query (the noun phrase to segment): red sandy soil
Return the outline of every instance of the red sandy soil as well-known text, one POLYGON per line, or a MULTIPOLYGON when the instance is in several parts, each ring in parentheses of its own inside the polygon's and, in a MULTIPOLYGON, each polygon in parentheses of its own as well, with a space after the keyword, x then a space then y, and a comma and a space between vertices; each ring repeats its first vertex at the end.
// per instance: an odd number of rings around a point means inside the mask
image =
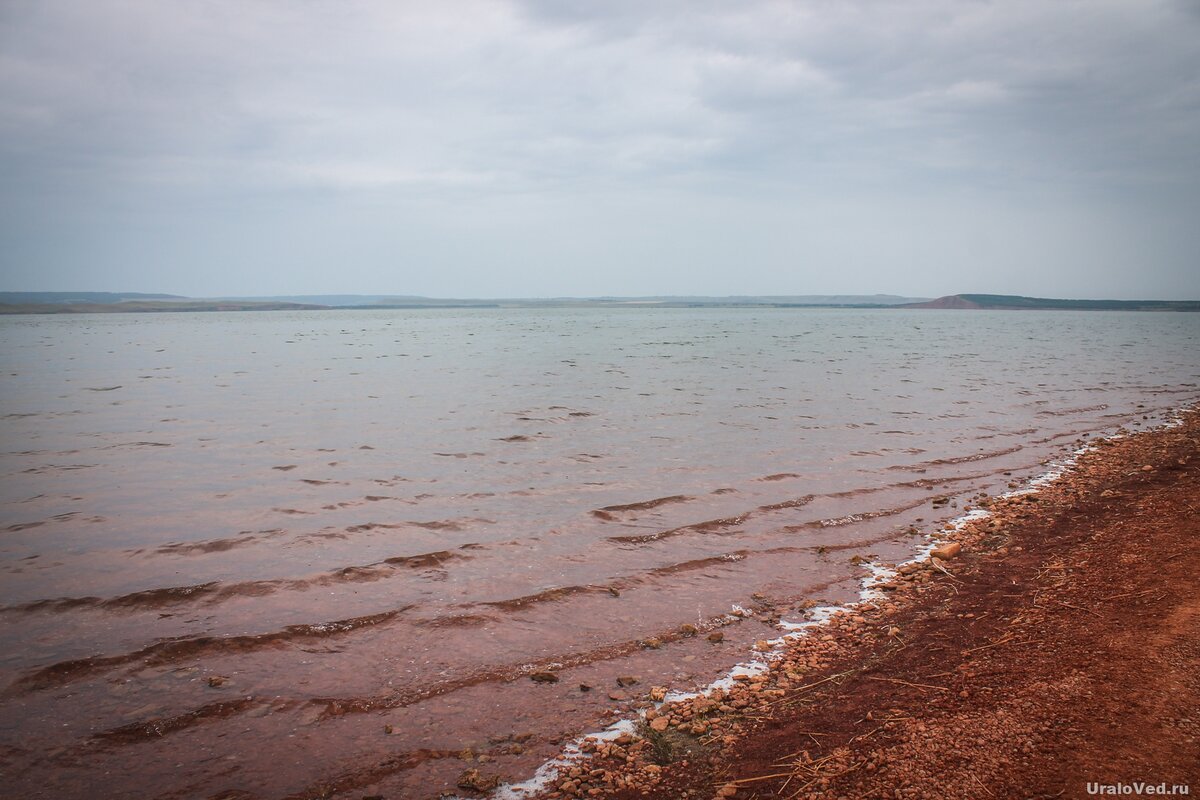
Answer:
POLYGON ((1200 415, 1188 412, 1181 426, 1100 442, 1067 477, 1033 495, 1002 499, 976 498, 994 514, 952 535, 962 552, 921 566, 887 586, 882 597, 796 642, 768 677, 744 681, 728 693, 653 709, 641 736, 589 747, 594 757, 562 772, 544 798, 597 797, 625 800, 699 798, 1089 798, 1088 783, 1185 784, 1200 792, 1200 415))

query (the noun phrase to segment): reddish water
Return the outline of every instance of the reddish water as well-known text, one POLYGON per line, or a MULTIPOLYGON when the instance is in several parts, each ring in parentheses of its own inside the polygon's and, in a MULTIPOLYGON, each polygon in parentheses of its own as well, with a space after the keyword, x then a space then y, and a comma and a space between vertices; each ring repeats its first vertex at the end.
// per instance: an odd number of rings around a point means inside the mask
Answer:
POLYGON ((548 311, 511 310, 26 318, 2 320, 3 457, 0 613, 0 747, 5 795, 20 797, 112 797, 433 797, 455 786, 465 748, 492 758, 488 771, 525 778, 567 738, 601 727, 651 684, 685 688, 708 682, 777 631, 757 615, 725 627, 721 644, 677 635, 682 623, 709 625, 732 609, 767 601, 800 619, 799 602, 849 598, 865 574, 852 555, 895 561, 914 547, 907 530, 956 516, 974 492, 999 492, 1087 434, 1152 419, 1197 397, 1199 316, 1186 315, 704 310, 548 311), (527 678, 536 669, 556 670, 561 682, 541 685, 527 678), (930 497, 947 495, 959 504, 934 510, 930 497), (619 689, 618 675, 636 675, 640 684, 619 689))

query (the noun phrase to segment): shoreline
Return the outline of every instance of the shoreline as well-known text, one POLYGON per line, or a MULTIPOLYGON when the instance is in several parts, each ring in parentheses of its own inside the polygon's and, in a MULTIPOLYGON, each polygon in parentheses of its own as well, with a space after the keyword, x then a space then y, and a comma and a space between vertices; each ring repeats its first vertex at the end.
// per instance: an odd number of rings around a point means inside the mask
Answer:
MULTIPOLYGON (((501 800, 589 797, 633 798, 782 797, 1006 797, 972 771, 956 785, 943 780, 955 772, 938 763, 939 783, 911 779, 912 764, 947 721, 931 707, 899 715, 893 712, 942 697, 967 708, 1003 688, 989 685, 977 698, 968 684, 976 672, 930 669, 950 662, 906 658, 903 671, 884 664, 899 653, 950 638, 976 645, 982 620, 990 616, 1021 628, 1028 620, 994 598, 994 572, 1007 567, 1012 586, 1040 586, 1038 565, 1070 556, 1061 541, 1045 541, 1037 532, 1047 526, 1071 531, 1084 523, 1105 529, 1127 525, 1129 510, 1113 500, 1150 482, 1174 494, 1179 515, 1171 529, 1181 536, 1200 532, 1200 464, 1193 460, 1200 437, 1200 415, 1194 407, 1179 410, 1174 421, 1150 430, 1119 430, 1110 437, 1091 441, 1024 487, 996 498, 972 498, 980 503, 929 536, 914 558, 890 568, 864 563, 875 574, 864 580, 862 600, 845 606, 813 608, 808 622, 788 625, 794 632, 755 647, 763 654, 756 664, 740 664, 701 693, 680 694, 653 687, 638 718, 622 720, 602 733, 582 737, 528 781, 501 787, 493 796, 501 800), (960 611, 939 631, 922 630, 943 605, 968 607, 973 602, 984 611, 960 611), (891 764, 887 751, 899 748, 906 752, 901 769, 891 764), (944 559, 928 559, 928 551, 947 546, 944 559), (937 673, 930 684, 912 678, 924 672, 937 673)), ((1096 761, 1095 773, 1050 791, 1044 796, 1086 797, 1087 785, 1143 783, 1193 784, 1200 780, 1200 755, 1177 768, 1170 758, 1151 773, 1103 771, 1104 757, 1096 761)), ((1005 634, 961 651, 962 664, 999 655, 1013 659, 1021 645, 1054 656, 1053 644, 1005 634)), ((1059 598, 1054 608, 1081 631, 1098 610, 1059 598)), ((1020 752, 1000 759, 1008 771, 1021 762, 1029 744, 1007 736, 1020 752)), ((1191 582, 1189 626, 1198 627, 1196 582, 1191 582)), ((1193 736, 1185 744, 1194 745, 1200 721, 1182 717, 1193 736)), ((1005 751, 1005 736, 976 746, 1005 751)), ((971 734, 970 726, 957 725, 951 743, 971 734)), ((1200 561, 1186 550, 1173 556, 1179 563, 1200 561)), ((468 789, 479 772, 468 770, 459 788, 468 789)), ((1009 788, 1030 797, 1031 787, 1019 782, 1009 788)), ((1139 542, 1108 542, 1109 548, 1143 544, 1139 542)), ((1199 680, 1191 686, 1193 702, 1200 697, 1199 680)), ((1154 527, 1170 527, 1170 519, 1157 519, 1154 527)), ((954 757, 969 764, 980 754, 954 757)), ((1103 577, 1093 566, 1087 577, 1103 577)), ((1193 661, 1200 675, 1200 653, 1193 661)))

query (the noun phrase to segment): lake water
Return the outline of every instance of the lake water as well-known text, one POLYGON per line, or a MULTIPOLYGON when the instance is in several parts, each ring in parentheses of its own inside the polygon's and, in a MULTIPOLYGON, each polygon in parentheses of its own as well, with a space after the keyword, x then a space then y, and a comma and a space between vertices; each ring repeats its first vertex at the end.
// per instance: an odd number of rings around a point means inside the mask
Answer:
POLYGON ((1036 475, 1084 435, 1150 424, 1200 397, 1200 314, 607 308, 33 316, 0 318, 0 530, 0 761, 7 794, 26 797, 85 798, 102 779, 106 797, 433 797, 454 787, 467 748, 492 758, 485 770, 521 779, 574 735, 603 727, 652 684, 684 689, 710 681, 778 631, 756 616, 728 626, 721 644, 676 633, 765 600, 792 610, 808 598, 836 601, 852 596, 865 571, 852 556, 895 562, 913 549, 912 525, 928 532, 962 511, 971 497, 1036 475), (538 685, 526 676, 533 669, 555 670, 561 682, 538 685), (952 496, 955 504, 934 510, 933 496, 952 496), (616 687, 621 674, 640 678, 633 688, 616 687))

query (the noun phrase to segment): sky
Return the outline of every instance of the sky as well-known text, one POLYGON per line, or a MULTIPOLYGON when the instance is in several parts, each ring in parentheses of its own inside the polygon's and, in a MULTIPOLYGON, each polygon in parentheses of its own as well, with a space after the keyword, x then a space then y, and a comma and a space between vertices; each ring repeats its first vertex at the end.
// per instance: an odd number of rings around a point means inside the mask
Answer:
POLYGON ((355 293, 467 297, 862 294, 927 296, 977 292, 1075 298, 1200 299, 1200 4, 1190 0, 795 0, 660 0, 422 0, 0 0, 0 289, 167 292, 195 296, 355 293))

